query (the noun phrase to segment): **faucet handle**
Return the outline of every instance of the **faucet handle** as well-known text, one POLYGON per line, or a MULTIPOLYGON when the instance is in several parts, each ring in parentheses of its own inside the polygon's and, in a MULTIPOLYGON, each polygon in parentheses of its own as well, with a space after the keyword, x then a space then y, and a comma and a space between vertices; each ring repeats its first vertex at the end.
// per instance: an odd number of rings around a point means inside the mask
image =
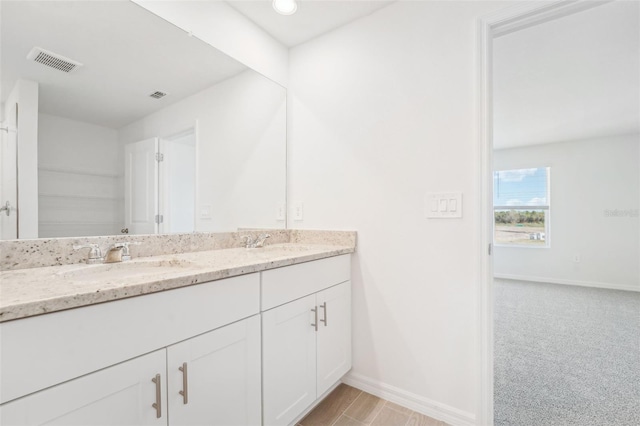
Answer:
POLYGON ((130 256, 129 246, 132 245, 139 245, 142 243, 138 242, 116 242, 118 243, 114 243, 112 247, 115 249, 122 249, 122 261, 132 260, 131 259, 131 254, 130 256))
POLYGON ((255 242, 252 235, 244 235, 240 237, 240 239, 245 241, 245 246, 246 248, 250 248, 255 242))
POLYGON ((271 237, 271 235, 267 233, 264 233, 259 235, 255 242, 256 247, 263 247, 266 240, 266 239, 271 237))
POLYGON ((90 249, 88 254, 87 261, 88 264, 96 263, 100 263, 102 260, 102 252, 98 244, 87 244, 83 245, 73 245, 73 250, 78 250, 86 248, 90 249))

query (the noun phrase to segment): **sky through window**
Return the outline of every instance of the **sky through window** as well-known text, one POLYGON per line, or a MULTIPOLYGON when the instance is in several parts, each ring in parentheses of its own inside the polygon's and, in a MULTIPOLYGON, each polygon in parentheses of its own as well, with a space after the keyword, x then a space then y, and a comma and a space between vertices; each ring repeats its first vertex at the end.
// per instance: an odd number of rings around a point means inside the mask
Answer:
POLYGON ((493 181, 494 206, 546 206, 550 202, 547 198, 548 194, 548 169, 544 167, 540 168, 534 168, 498 171, 494 172, 493 181))

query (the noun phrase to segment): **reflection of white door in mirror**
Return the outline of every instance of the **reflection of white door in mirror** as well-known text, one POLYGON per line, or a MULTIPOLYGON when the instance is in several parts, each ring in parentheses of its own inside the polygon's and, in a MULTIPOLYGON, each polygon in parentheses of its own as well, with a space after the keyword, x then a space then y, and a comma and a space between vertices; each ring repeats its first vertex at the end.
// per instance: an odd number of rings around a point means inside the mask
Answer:
POLYGON ((125 146, 125 226, 131 234, 154 234, 158 233, 157 213, 158 209, 158 162, 155 158, 159 148, 158 138, 152 138, 130 144, 125 146))
POLYGON ((159 225, 159 233, 190 233, 195 231, 195 211, 196 165, 196 132, 192 128, 169 137, 160 139, 159 144, 160 159, 159 168, 160 183, 159 188, 159 213, 163 219, 159 225))
POLYGON ((0 212, 0 240, 14 239, 18 238, 17 193, 17 129, 15 123, 16 121, 15 111, 7 111, 7 120, 2 123, 0 134, 0 200, 1 206, 7 209, 0 212))

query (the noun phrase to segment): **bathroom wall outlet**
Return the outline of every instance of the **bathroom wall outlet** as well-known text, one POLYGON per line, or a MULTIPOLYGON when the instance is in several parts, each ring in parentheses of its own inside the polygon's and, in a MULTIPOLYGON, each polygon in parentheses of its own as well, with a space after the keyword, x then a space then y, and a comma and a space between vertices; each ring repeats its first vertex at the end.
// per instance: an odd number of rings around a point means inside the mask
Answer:
POLYGON ((277 221, 284 221, 286 218, 286 207, 285 203, 279 203, 277 207, 276 218, 277 221))
POLYGON ((293 219, 296 221, 302 221, 303 219, 303 214, 304 206, 302 202, 298 202, 293 205, 293 219))
POLYGON ((201 205, 200 208, 200 219, 203 220, 211 220, 212 218, 212 209, 211 205, 201 205))
POLYGON ((581 258, 580 254, 575 254, 573 258, 573 262, 575 263, 579 263, 581 262, 581 258))

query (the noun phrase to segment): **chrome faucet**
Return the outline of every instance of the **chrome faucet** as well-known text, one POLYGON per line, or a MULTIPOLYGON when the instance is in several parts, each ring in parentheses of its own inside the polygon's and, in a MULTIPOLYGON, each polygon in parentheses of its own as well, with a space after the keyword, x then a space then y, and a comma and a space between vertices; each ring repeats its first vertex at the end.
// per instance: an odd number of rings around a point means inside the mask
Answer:
POLYGON ((86 262, 88 264, 98 264, 103 263, 103 258, 102 253, 100 247, 96 244, 88 244, 84 245, 74 245, 73 248, 75 250, 86 248, 90 248, 86 262))
POLYGON ((123 253, 124 247, 120 244, 116 243, 109 248, 104 258, 104 263, 117 263, 123 261, 123 253))
POLYGON ((264 233, 254 238, 253 236, 249 235, 242 236, 241 238, 245 240, 245 248, 259 248, 264 247, 264 242, 265 244, 266 239, 271 237, 270 234, 264 233))
POLYGON ((130 244, 139 245, 139 242, 119 242, 112 245, 107 251, 106 255, 103 257, 101 249, 97 244, 75 245, 72 247, 76 250, 86 248, 90 249, 86 262, 88 264, 115 263, 131 260, 131 257, 129 249, 130 244))
POLYGON ((127 261, 131 260, 129 245, 139 245, 139 242, 119 242, 112 245, 105 256, 104 263, 113 263, 127 261))

